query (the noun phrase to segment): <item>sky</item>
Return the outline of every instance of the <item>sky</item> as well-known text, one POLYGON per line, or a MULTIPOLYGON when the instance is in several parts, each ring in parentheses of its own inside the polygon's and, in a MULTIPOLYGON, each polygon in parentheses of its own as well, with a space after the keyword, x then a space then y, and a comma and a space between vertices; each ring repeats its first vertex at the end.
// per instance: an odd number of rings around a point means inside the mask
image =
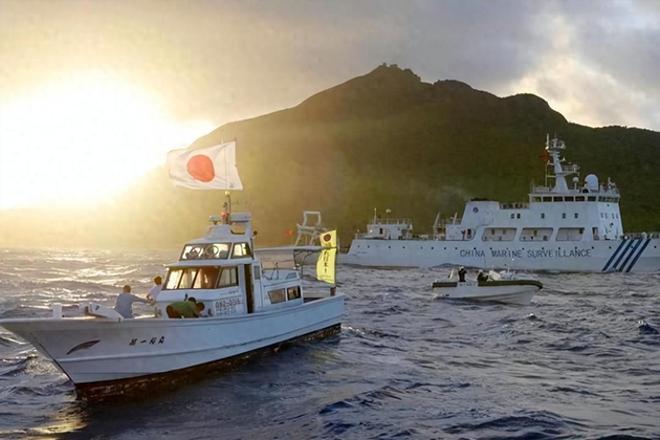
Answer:
POLYGON ((660 129, 660 1, 450 1, 277 1, 18 1, 0 0, 0 209, 54 201, 76 203, 128 187, 141 174, 163 162, 166 150, 184 146, 221 124, 296 105, 314 93, 366 73, 384 62, 411 69, 425 80, 456 79, 500 96, 526 92, 541 96, 571 121, 593 126, 620 125, 660 129))

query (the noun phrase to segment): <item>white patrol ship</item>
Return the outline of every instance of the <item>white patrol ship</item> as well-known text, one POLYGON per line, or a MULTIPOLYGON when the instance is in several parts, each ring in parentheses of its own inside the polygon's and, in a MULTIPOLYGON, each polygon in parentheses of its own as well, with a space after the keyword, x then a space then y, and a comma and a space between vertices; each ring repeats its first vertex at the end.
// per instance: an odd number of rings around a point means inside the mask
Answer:
MULTIPOLYGON (((261 352, 279 348, 284 342, 326 336, 338 332, 344 311, 344 297, 332 287, 315 291, 303 287, 299 270, 279 267, 264 267, 254 253, 253 233, 250 215, 246 213, 225 213, 222 217, 214 216, 207 235, 184 245, 179 261, 169 264, 163 290, 157 296, 154 314, 126 320, 114 310, 95 304, 81 306, 85 316, 62 317, 61 307, 54 307, 53 317, 2 319, 0 325, 30 342, 44 355, 50 358, 75 384, 79 396, 97 399, 140 393, 149 385, 163 386, 171 383, 188 382, 193 375, 205 374, 210 370, 233 365, 261 352), (168 305, 192 298, 205 305, 201 317, 180 319, 168 316, 168 305)), ((321 251, 335 253, 334 245, 321 251)))
POLYGON ((547 153, 545 186, 532 186, 528 203, 503 203, 495 201, 474 199, 465 204, 462 220, 457 215, 445 222, 436 217, 432 236, 414 236, 412 222, 408 219, 380 218, 375 214, 365 233, 356 235, 347 254, 342 256, 341 263, 354 265, 390 267, 428 267, 445 265, 551 271, 606 272, 654 272, 660 270, 660 233, 642 233, 624 234, 619 207, 620 195, 615 183, 608 179, 605 184, 600 183, 596 175, 590 174, 580 183, 578 165, 567 164, 561 156, 566 147, 563 141, 547 138, 545 149, 547 153), (570 186, 566 179, 573 175, 570 186))

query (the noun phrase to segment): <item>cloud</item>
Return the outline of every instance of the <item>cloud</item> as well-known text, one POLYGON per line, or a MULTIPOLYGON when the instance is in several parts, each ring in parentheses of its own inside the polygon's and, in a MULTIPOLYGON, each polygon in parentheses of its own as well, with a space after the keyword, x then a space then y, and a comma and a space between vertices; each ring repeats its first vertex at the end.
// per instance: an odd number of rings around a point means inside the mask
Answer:
POLYGON ((16 86, 0 94, 0 102, 52 75, 66 76, 70 70, 93 67, 111 71, 162 96, 170 111, 181 119, 204 118, 219 123, 264 113, 297 104, 315 92, 364 73, 385 61, 410 68, 428 82, 452 77, 501 95, 523 92, 537 92, 570 120, 597 125, 624 124, 660 129, 660 84, 656 79, 660 70, 660 8, 655 1, 573 1, 535 2, 519 0, 485 1, 414 1, 370 0, 337 2, 284 0, 263 2, 231 1, 183 4, 175 2, 60 2, 56 3, 5 2, 0 5, 0 81, 16 86))
POLYGON ((545 33, 552 36, 554 42, 549 50, 544 54, 543 61, 536 69, 531 69, 509 86, 508 91, 524 89, 541 95, 571 120, 590 125, 627 125, 660 129, 660 84, 657 79, 660 68, 660 8, 648 8, 644 3, 618 2, 561 2, 546 10, 544 23, 545 33))

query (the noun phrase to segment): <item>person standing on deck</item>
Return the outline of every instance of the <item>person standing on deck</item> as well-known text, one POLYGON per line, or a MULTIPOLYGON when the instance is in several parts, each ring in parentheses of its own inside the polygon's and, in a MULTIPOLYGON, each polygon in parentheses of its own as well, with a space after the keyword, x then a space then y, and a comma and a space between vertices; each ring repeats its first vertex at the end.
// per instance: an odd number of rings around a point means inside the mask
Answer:
POLYGON ((134 302, 149 303, 149 301, 147 300, 132 294, 131 292, 131 288, 129 285, 125 285, 117 298, 114 310, 118 312, 122 317, 127 318, 133 318, 132 305, 134 302))
POLYGON ((459 278, 459 282, 465 282, 466 280, 466 271, 464 267, 462 266, 460 266, 458 273, 459 278))
POLYGON ((162 289, 162 279, 159 275, 153 278, 154 285, 149 291, 147 295, 147 298, 149 301, 156 302, 159 294, 162 289))

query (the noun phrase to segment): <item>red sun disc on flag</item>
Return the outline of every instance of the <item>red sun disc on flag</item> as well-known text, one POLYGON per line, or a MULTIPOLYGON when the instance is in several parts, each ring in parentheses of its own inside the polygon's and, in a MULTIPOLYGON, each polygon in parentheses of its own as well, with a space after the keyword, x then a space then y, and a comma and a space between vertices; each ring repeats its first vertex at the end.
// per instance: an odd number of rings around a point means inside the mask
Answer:
POLYGON ((187 170, 190 175, 196 180, 204 182, 209 182, 214 179, 215 173, 212 160, 208 156, 202 155, 195 155, 190 158, 187 163, 187 170))
POLYGON ((325 234, 323 237, 324 241, 330 241, 331 239, 331 234, 325 234))

